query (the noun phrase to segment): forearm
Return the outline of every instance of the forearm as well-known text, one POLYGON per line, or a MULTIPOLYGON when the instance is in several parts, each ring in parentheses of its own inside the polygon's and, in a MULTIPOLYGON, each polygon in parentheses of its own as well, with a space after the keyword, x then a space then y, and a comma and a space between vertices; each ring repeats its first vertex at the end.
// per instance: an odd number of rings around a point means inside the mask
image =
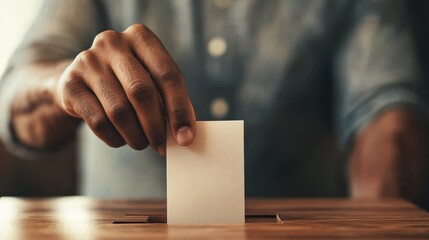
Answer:
POLYGON ((66 142, 73 136, 77 126, 81 120, 71 117, 61 110, 55 95, 57 82, 64 70, 72 60, 68 60, 59 62, 37 63, 20 68, 13 76, 15 81, 21 82, 24 87, 19 90, 12 102, 10 110, 11 113, 10 118, 11 130, 17 141, 31 148, 40 149, 53 148, 66 142))
POLYGON ((418 200, 424 193, 425 178, 428 168, 428 152, 427 148, 428 140, 428 129, 424 117, 410 110, 397 109, 393 109, 385 112, 367 126, 358 134, 350 156, 349 173, 351 191, 351 195, 355 197, 403 197, 413 200, 418 200))

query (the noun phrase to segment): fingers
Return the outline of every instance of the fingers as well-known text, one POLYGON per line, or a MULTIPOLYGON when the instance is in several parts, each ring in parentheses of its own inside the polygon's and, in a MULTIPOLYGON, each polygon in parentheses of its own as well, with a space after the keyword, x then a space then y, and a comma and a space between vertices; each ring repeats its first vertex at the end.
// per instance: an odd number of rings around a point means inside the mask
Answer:
POLYGON ((124 141, 120 134, 118 133, 109 120, 96 96, 91 92, 83 82, 72 75, 72 76, 65 81, 63 86, 64 92, 62 99, 62 104, 66 112, 73 116, 78 117, 83 119, 94 133, 98 137, 108 145, 112 147, 119 147, 123 145, 124 141), (79 98, 79 102, 75 100, 79 98))
POLYGON ((196 123, 194 110, 187 93, 186 87, 183 75, 179 68, 157 37, 144 25, 133 25, 125 31, 128 40, 133 51, 142 65, 143 65, 150 75, 160 94, 170 129, 177 142, 182 145, 189 145, 193 140, 196 133, 196 123))
POLYGON ((106 65, 92 50, 86 50, 79 54, 63 76, 62 84, 58 87, 61 91, 63 109, 71 115, 83 119, 96 135, 110 146, 117 147, 121 146, 125 142, 131 147, 138 150, 147 148, 148 142, 134 112, 123 91, 118 81, 109 68, 102 67, 106 65), (117 142, 119 137, 120 143, 117 142))
POLYGON ((106 114, 110 121, 117 130, 128 145, 137 150, 141 150, 147 147, 148 143, 142 128, 139 123, 135 112, 115 75, 108 69, 104 69, 100 67, 95 67, 97 68, 85 72, 85 79, 91 79, 87 82, 88 86, 92 89, 100 102, 106 114))
POLYGON ((147 72, 136 58, 134 58, 131 50, 128 54, 119 55, 114 59, 118 59, 117 64, 112 64, 112 68, 124 90, 136 113, 139 121, 145 132, 145 134, 150 144, 156 151, 162 155, 165 155, 165 141, 166 135, 165 122, 157 88, 147 72))

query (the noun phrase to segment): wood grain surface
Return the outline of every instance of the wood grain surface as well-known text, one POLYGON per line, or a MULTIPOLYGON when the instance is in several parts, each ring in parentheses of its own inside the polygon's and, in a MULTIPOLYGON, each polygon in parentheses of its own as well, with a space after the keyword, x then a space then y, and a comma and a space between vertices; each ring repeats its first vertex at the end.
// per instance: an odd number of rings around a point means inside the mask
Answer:
POLYGON ((44 239, 48 240, 55 239, 429 239, 429 213, 424 211, 405 201, 393 199, 384 200, 346 199, 251 199, 246 201, 246 224, 226 225, 169 225, 165 224, 166 205, 164 201, 150 200, 133 201, 115 200, 97 200, 80 197, 71 197, 40 199, 29 199, 2 197, 0 201, 0 239, 44 239))

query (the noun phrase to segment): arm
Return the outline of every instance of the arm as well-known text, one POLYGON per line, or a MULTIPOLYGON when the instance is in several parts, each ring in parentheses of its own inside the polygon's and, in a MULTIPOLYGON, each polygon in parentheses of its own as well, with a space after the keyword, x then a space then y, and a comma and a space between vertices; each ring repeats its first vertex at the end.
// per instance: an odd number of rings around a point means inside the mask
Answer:
POLYGON ((54 92, 55 86, 64 70, 70 62, 69 60, 41 63, 34 63, 27 66, 23 67, 16 71, 16 81, 22 82, 26 79, 32 79, 30 84, 21 89, 11 104, 10 126, 13 136, 23 144, 34 149, 51 149, 62 145, 72 137, 80 121, 77 119, 69 116, 56 104, 54 92))
POLYGON ((425 121, 426 117, 413 111, 402 109, 391 109, 381 114, 366 126, 357 134, 355 143, 350 154, 349 174, 351 191, 352 196, 361 197, 404 197, 411 200, 418 201, 425 195, 424 187, 427 180, 425 176, 428 170, 428 154, 427 147, 429 143, 428 138, 428 127, 425 121))
POLYGON ((343 142, 348 147, 350 192, 353 197, 404 197, 415 200, 421 195, 427 159, 425 147, 427 140, 425 121, 425 85, 421 78, 415 55, 414 45, 401 1, 356 1, 356 9, 352 19, 352 27, 339 59, 337 76, 338 82, 339 117, 343 142))
POLYGON ((100 23, 100 15, 93 1, 77 0, 66 0, 60 1, 46 0, 42 6, 37 17, 10 60, 6 70, 0 81, 0 135, 12 154, 18 154, 25 158, 37 158, 50 156, 44 151, 35 151, 60 147, 73 137, 75 129, 79 121, 61 114, 58 107, 54 103, 51 88, 66 67, 81 50, 90 46, 92 37, 104 27, 100 23))

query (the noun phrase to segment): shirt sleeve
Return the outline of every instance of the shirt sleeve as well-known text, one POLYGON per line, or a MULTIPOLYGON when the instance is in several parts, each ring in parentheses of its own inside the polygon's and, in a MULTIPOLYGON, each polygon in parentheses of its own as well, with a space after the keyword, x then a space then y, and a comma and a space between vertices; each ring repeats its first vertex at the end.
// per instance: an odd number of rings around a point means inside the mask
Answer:
POLYGON ((10 118, 11 104, 20 88, 30 83, 31 79, 24 79, 17 77, 19 67, 40 61, 54 61, 74 58, 79 52, 89 47, 95 35, 103 29, 103 24, 101 12, 99 11, 100 7, 96 1, 84 0, 45 0, 35 20, 29 30, 9 61, 8 65, 3 75, 0 80, 0 137, 10 152, 26 159, 31 159, 45 157, 53 154, 45 152, 36 152, 27 148, 16 140, 11 133, 10 122, 10 118))
POLYGON ((341 47, 335 64, 337 109, 337 116, 341 141, 346 148, 353 140, 355 133, 382 112, 388 109, 397 107, 410 108, 425 112, 426 100, 426 88, 424 84, 416 57, 415 47, 403 2, 399 0, 381 1, 360 0, 355 3, 353 13, 349 20, 350 27, 345 35, 345 41, 341 47))

